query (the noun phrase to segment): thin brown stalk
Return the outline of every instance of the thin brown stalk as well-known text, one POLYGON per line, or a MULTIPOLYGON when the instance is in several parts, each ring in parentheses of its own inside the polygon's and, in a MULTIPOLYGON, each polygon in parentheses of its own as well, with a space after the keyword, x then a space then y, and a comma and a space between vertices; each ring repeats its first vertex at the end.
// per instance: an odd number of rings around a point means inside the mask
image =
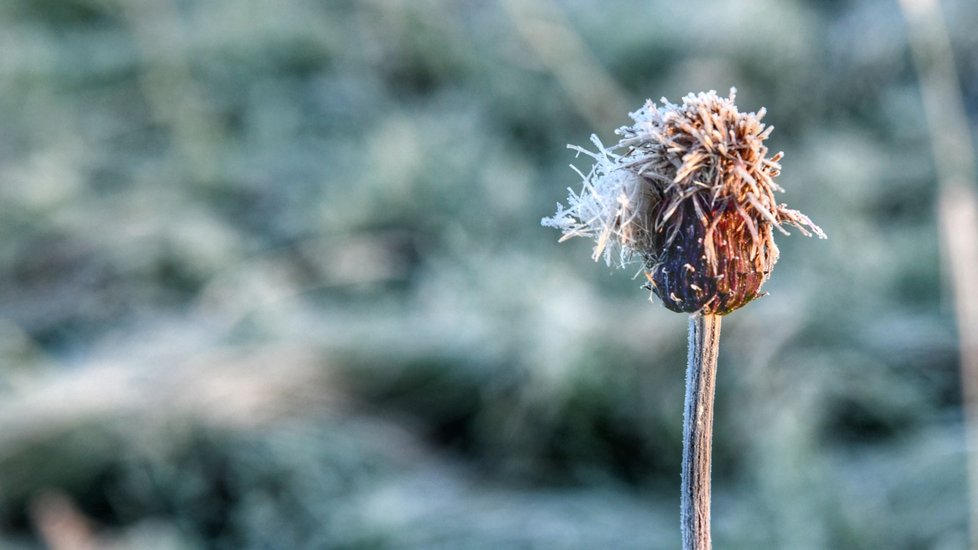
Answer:
POLYGON ((942 189, 939 204, 939 210, 946 269, 952 282, 960 356, 967 465, 969 481, 969 501, 971 548, 978 548, 978 448, 978 364, 978 275, 978 198, 973 190, 966 186, 955 186, 942 189))
POLYGON ((712 548, 710 528, 712 433, 713 425, 713 409, 721 317, 714 314, 694 314, 689 317, 689 342, 684 413, 682 473, 681 492, 681 526, 684 550, 708 550, 712 548))
POLYGON ((909 43, 919 78, 921 94, 938 178, 938 215, 941 226, 943 261, 951 286, 958 333, 964 416, 964 428, 969 486, 969 517, 971 548, 978 548, 978 297, 978 238, 978 196, 974 188, 978 175, 962 92, 954 63, 951 40, 938 0, 901 0, 900 4, 907 24, 909 43))

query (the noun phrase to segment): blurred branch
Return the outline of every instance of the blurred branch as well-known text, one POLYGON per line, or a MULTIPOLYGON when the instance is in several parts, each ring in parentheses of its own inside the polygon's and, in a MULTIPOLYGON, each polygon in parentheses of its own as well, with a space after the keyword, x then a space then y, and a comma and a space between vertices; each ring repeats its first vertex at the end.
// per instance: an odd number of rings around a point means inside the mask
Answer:
POLYGON ((94 550, 102 545, 96 539, 89 521, 67 495, 57 492, 47 492, 34 499, 30 511, 31 518, 43 541, 50 550, 94 550))
POLYGON ((938 0, 900 0, 907 23, 911 50, 918 75, 924 109, 931 135, 932 150, 941 188, 958 185, 969 187, 975 183, 976 175, 973 142, 968 128, 966 111, 954 60, 950 37, 942 16, 938 0))
POLYGON ((901 5, 907 24, 912 54, 919 77, 924 108, 930 132, 934 160, 939 182, 939 207, 944 260, 953 288, 962 375, 966 447, 970 487, 970 514, 971 548, 978 548, 978 438, 978 199, 975 192, 976 171, 973 142, 967 124, 967 117, 958 76, 955 69, 950 37, 937 0, 901 0, 901 5))
POLYGON ((551 0, 500 0, 500 4, 509 17, 515 29, 552 73, 568 95, 578 112, 594 127, 605 127, 620 120, 623 114, 631 111, 626 93, 617 82, 602 66, 572 26, 565 13, 551 0))

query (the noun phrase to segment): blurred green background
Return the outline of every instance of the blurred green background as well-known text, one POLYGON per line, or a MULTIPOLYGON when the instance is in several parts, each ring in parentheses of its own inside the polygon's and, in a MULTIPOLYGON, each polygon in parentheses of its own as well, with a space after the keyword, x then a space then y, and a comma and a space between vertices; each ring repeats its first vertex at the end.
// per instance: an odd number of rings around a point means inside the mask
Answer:
MULTIPOLYGON (((934 206, 937 187, 918 83, 896 0, 581 1, 577 0, 6 0, 0 3, 0 546, 4 548, 321 548, 496 549, 679 548, 678 501, 686 319, 650 302, 638 279, 589 260, 591 242, 556 243, 559 234, 538 224, 579 180, 567 164, 588 168, 565 144, 587 144, 592 131, 607 143, 645 99, 736 86, 742 110, 768 108, 772 150, 784 150, 784 200, 823 226, 830 239, 779 238, 783 256, 762 299, 726 319, 720 357, 714 453, 714 542, 723 549, 966 549, 967 491, 953 304, 942 274, 934 206)), ((978 9, 973 0, 942 0, 973 133, 978 112, 978 9)))

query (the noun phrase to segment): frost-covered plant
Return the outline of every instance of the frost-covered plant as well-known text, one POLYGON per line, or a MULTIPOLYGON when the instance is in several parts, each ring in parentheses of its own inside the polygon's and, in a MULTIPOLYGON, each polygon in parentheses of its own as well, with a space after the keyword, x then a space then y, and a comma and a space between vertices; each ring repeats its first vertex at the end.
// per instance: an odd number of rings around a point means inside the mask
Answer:
POLYGON ((581 236, 595 238, 594 258, 623 266, 638 258, 644 264, 650 287, 668 309, 681 312, 728 313, 757 297, 779 254, 773 239, 773 228, 787 234, 786 225, 796 226, 804 235, 826 236, 807 216, 778 203, 774 194, 784 190, 773 181, 780 172, 781 152, 769 157, 764 142, 774 128, 761 122, 766 110, 741 114, 734 103, 735 89, 726 99, 713 92, 687 95, 679 106, 663 99, 661 108, 651 101, 630 115, 635 123, 616 130, 621 139, 614 147, 606 147, 593 135, 596 153, 574 145, 570 147, 596 160, 588 175, 580 174, 585 184, 579 193, 570 189, 566 208, 559 204, 555 216, 542 220, 544 225, 563 230, 564 238, 581 236))
POLYGON ((587 176, 578 171, 585 184, 580 192, 570 190, 566 208, 558 204, 556 215, 542 220, 543 225, 560 229, 565 240, 578 235, 595 239, 593 259, 624 266, 637 259, 642 262, 649 287, 669 310, 690 313, 684 428, 681 522, 684 549, 710 549, 710 474, 713 402, 721 317, 758 297, 780 253, 773 239, 774 228, 788 235, 785 225, 795 226, 803 235, 825 237, 823 231, 802 213, 777 202, 775 194, 784 190, 773 181, 780 174, 782 153, 770 156, 764 143, 774 128, 761 122, 766 110, 742 114, 734 103, 734 88, 726 99, 712 92, 687 95, 679 106, 662 99, 662 107, 650 101, 630 115, 635 124, 618 129, 619 143, 607 148, 594 136, 595 153, 574 145, 570 147, 595 159, 587 176))

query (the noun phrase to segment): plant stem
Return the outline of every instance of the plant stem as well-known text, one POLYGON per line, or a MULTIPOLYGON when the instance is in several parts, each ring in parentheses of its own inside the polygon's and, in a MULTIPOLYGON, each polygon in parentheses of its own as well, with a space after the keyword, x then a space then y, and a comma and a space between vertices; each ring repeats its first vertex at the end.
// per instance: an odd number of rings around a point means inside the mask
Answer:
POLYGON ((969 486, 969 519, 971 548, 978 548, 978 425, 978 285, 974 276, 978 265, 978 200, 974 188, 978 175, 978 163, 973 153, 974 143, 967 124, 966 105, 959 82, 949 30, 939 2, 919 2, 911 0, 901 0, 900 4, 907 24, 909 42, 919 80, 920 93, 929 130, 933 157, 939 184, 938 199, 942 241, 942 256, 953 293, 958 335, 963 399, 965 444, 969 486))
POLYGON ((688 361, 684 410, 682 474, 681 491, 681 526, 684 550, 710 550, 712 546, 710 530, 711 476, 711 461, 714 395, 721 317, 714 314, 692 314, 689 321, 688 361))

